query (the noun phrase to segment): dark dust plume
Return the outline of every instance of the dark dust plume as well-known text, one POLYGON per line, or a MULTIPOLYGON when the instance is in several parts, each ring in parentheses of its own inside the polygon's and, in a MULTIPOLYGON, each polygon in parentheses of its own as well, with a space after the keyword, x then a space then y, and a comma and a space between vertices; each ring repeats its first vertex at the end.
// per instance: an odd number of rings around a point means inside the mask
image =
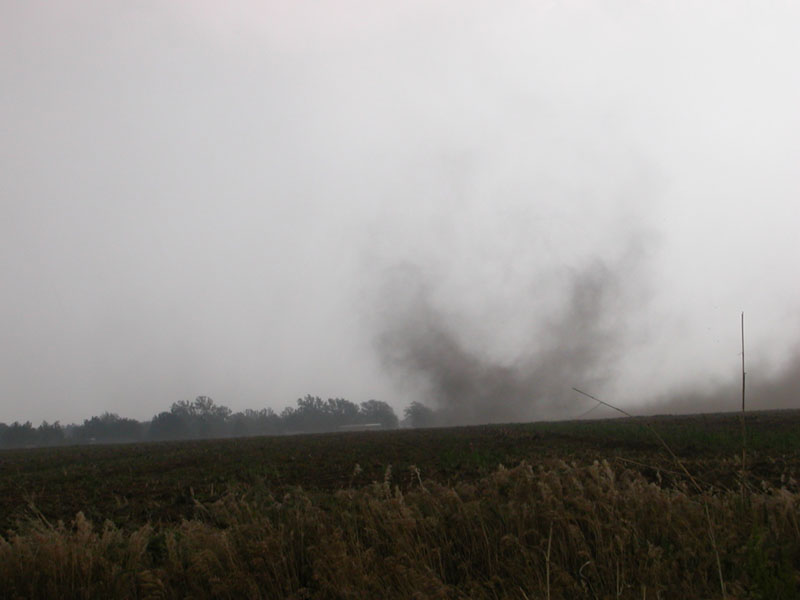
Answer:
MULTIPOLYGON (((747 411, 765 410, 800 409, 800 347, 796 347, 789 355, 785 363, 775 371, 762 363, 754 362, 747 370, 747 411)), ((646 412, 652 414, 678 414, 732 412, 739 411, 741 404, 741 374, 732 367, 730 379, 725 382, 714 382, 706 386, 696 383, 659 396, 645 407, 646 412)))
POLYGON ((571 387, 579 380, 597 389, 613 374, 624 347, 624 314, 628 296, 625 284, 631 268, 625 261, 613 266, 598 259, 569 276, 564 300, 553 314, 546 314, 529 325, 528 343, 513 361, 504 362, 491 357, 455 325, 453 316, 434 301, 435 282, 414 265, 399 266, 388 271, 381 292, 381 307, 376 347, 383 364, 394 375, 421 383, 424 390, 424 403, 437 411, 437 424, 444 425, 519 421, 573 416, 585 407, 576 403, 571 387))

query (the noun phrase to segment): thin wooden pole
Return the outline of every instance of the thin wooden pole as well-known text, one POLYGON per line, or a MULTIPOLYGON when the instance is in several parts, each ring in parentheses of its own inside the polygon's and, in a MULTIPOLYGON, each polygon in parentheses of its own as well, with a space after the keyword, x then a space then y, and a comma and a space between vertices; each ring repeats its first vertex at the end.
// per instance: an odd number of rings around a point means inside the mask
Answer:
POLYGON ((744 322, 744 311, 741 314, 741 340, 742 376, 742 405, 741 420, 742 442, 742 467, 743 487, 744 485, 744 478, 746 471, 746 426, 745 422, 746 398, 746 384, 745 357, 744 322))

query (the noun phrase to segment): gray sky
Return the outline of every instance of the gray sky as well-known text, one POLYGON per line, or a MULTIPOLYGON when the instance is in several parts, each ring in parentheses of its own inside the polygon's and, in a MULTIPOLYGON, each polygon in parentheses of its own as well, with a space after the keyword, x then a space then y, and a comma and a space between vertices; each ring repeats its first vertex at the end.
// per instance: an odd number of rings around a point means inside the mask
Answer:
MULTIPOLYGON (((740 311, 746 311, 750 376, 756 383, 793 366, 800 337, 799 193, 800 189, 800 5, 788 2, 373 2, 142 1, 44 2, 3 0, 0 10, 0 419, 78 421, 106 410, 145 420, 178 400, 205 394, 232 408, 284 407, 306 393, 361 401, 378 397, 400 410, 412 400, 427 399, 425 376, 389 367, 378 343, 399 308, 385 297, 397 268, 413 270, 425 288, 425 302, 471 352, 499 364, 512 364, 546 343, 552 361, 572 283, 599 264, 614 274, 614 294, 597 317, 613 335, 596 338, 607 357, 570 383, 635 408, 679 388, 713 386, 737 377, 740 311)), ((587 407, 576 398, 575 415, 587 407)))

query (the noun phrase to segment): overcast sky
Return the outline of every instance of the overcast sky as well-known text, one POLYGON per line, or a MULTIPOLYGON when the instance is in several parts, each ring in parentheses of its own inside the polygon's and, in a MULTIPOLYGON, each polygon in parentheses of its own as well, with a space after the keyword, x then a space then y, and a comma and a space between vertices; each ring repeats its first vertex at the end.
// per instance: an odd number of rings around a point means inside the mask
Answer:
MULTIPOLYGON (((0 1, 0 421, 77 421, 105 411, 142 419, 201 393, 236 410, 269 406, 278 410, 304 395, 386 400, 400 411, 413 400, 431 400, 412 373, 390 368, 376 347, 397 307, 385 296, 397 269, 413 270, 424 283, 428 301, 471 352, 503 365, 530 354, 567 297, 570 280, 600 264, 617 278, 616 295, 601 317, 617 332, 593 392, 635 409, 679 387, 713 385, 738 376, 741 310, 746 312, 750 378, 765 378, 791 364, 800 340, 800 68, 800 4, 789 2, 586 2, 182 1, 0 1)), ((584 385, 585 373, 575 373, 574 386, 584 385)), ((587 406, 576 398, 575 414, 587 406)))

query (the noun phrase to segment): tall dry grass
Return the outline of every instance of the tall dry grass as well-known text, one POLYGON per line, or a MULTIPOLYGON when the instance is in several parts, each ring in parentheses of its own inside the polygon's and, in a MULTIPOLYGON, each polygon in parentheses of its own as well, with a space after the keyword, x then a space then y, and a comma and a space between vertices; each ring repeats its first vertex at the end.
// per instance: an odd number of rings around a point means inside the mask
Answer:
POLYGON ((698 493, 687 484, 664 486, 646 479, 639 471, 603 461, 581 465, 552 460, 543 464, 501 468, 478 482, 446 485, 418 478, 418 473, 387 474, 385 480, 366 487, 312 497, 299 489, 280 498, 232 493, 217 503, 200 507, 201 518, 162 528, 149 525, 128 533, 109 524, 93 525, 79 514, 72 523, 52 526, 40 518, 0 542, 0 589, 5 598, 492 598, 507 599, 562 598, 720 598, 717 560, 708 539, 707 506, 729 598, 796 598, 800 589, 800 495, 783 489, 763 489, 743 502, 739 492, 698 493), (403 494, 395 482, 417 482, 403 494))

